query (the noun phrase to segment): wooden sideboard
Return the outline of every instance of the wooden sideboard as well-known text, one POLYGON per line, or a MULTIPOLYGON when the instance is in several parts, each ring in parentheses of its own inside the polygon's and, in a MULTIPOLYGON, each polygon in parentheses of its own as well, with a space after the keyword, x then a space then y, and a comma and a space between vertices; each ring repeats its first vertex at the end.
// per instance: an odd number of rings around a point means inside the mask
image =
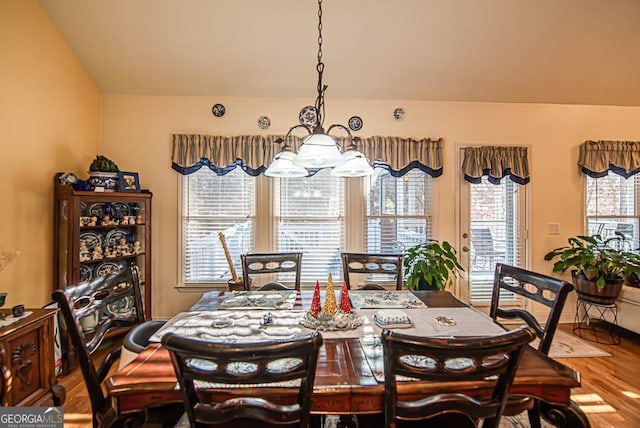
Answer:
MULTIPOLYGON (((58 406, 63 404, 65 395, 64 388, 56 383, 54 368, 54 334, 53 323, 57 309, 26 309, 25 312, 30 314, 9 325, 0 328, 0 405, 5 406, 58 406)), ((1 312, 6 316, 10 316, 10 311, 5 310, 1 312)))

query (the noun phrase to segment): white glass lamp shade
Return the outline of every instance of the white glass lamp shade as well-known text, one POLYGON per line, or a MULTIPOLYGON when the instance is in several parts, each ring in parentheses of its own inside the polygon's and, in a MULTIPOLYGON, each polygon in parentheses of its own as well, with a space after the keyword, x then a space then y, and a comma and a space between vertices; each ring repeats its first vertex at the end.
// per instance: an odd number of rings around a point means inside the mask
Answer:
POLYGON ((360 177, 372 175, 374 171, 367 159, 361 152, 355 149, 348 149, 343 155, 345 162, 331 170, 331 175, 341 177, 360 177))
POLYGON ((334 138, 328 135, 319 133, 314 133, 304 139, 293 162, 296 165, 309 169, 332 168, 345 162, 344 158, 338 149, 337 142, 334 138))
POLYGON ((304 177, 308 175, 308 171, 303 167, 296 165, 292 162, 296 155, 289 149, 285 149, 277 154, 272 162, 265 172, 265 176, 272 177, 304 177))

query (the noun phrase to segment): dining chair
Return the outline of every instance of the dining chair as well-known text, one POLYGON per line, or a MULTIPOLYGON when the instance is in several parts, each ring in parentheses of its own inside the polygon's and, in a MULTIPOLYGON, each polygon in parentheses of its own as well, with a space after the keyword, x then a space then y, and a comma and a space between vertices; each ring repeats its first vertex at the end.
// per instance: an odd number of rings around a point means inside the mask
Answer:
MULTIPOLYGON (((290 253, 265 253, 241 254, 241 259, 243 278, 249 278, 258 275, 281 273, 290 273, 294 274, 294 290, 300 290, 302 252, 292 252, 290 253)), ((276 289, 292 289, 279 282, 271 282, 257 289, 271 290, 276 289)), ((244 290, 250 290, 252 281, 244 280, 244 290)))
POLYGON ((507 401, 509 388, 512 383, 525 346, 535 338, 534 332, 528 327, 522 327, 499 335, 482 337, 425 337, 411 336, 384 329, 381 338, 383 349, 385 383, 384 393, 385 427, 405 426, 457 426, 477 426, 478 420, 483 419, 483 428, 498 426, 507 401), (422 392, 408 378, 443 384, 441 388, 428 386, 422 392), (486 394, 476 390, 468 391, 469 381, 485 381, 487 386, 486 394))
MULTIPOLYGON (((498 322, 502 319, 517 320, 525 323, 533 329, 538 339, 537 349, 547 356, 564 306, 568 295, 574 289, 572 284, 562 280, 513 266, 497 263, 495 272, 491 303, 489 315, 498 322), (534 303, 547 307, 546 320, 542 321, 539 310, 534 312, 532 307, 534 303)), ((538 403, 527 397, 520 399, 513 397, 508 404, 506 415, 515 415, 527 409, 531 427, 540 427, 540 416, 538 403)))
POLYGON ((241 343, 215 343, 168 333, 162 337, 162 345, 169 350, 182 394, 186 412, 191 428, 220 424, 240 426, 291 425, 305 428, 309 426, 311 403, 318 353, 323 341, 319 332, 313 332, 307 335, 284 341, 241 343), (272 397, 264 393, 264 385, 282 388, 287 387, 295 388, 297 395, 277 393, 272 397), (214 392, 207 394, 200 389, 213 382, 217 387, 228 385, 230 393, 218 397, 214 392), (233 394, 233 389, 246 386, 241 393, 233 394))
MULTIPOLYGON (((403 265, 403 254, 385 254, 357 253, 343 252, 341 254, 343 269, 343 275, 348 289, 351 289, 351 274, 382 275, 387 278, 395 281, 396 290, 401 290, 403 285, 402 269, 403 265)), ((358 288, 364 290, 383 290, 386 288, 378 283, 368 282, 358 288)))
POLYGON ((131 327, 143 321, 144 313, 140 294, 138 270, 134 265, 107 276, 101 276, 91 281, 69 286, 63 289, 54 291, 52 296, 54 301, 58 303, 64 325, 63 333, 68 337, 72 348, 62 349, 68 353, 70 361, 76 360, 80 367, 91 403, 94 427, 109 426, 120 419, 111 405, 110 399, 103 392, 101 385, 115 361, 120 357, 121 348, 111 351, 96 370, 92 355, 108 335, 118 329, 131 327))

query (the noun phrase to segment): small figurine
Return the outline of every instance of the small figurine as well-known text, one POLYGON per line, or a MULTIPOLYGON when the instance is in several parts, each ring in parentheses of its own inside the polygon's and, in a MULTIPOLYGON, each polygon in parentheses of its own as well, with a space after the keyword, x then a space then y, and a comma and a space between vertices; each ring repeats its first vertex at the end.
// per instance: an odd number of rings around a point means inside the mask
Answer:
POLYGON ((98 260, 103 259, 103 252, 101 247, 99 246, 95 246, 92 253, 92 260, 98 260))
POLYGON ((88 227, 95 227, 97 224, 97 218, 96 216, 92 216, 91 218, 90 216, 90 220, 87 224, 88 227))
POLYGON ((136 216, 132 216, 134 215, 130 216, 129 217, 128 222, 131 226, 132 225, 136 224, 136 216))
POLYGON ((107 258, 111 258, 115 257, 115 254, 112 254, 110 247, 106 247, 104 251, 104 257, 107 258))
POLYGON ((132 254, 136 255, 140 253, 141 249, 141 245, 139 241, 135 241, 133 244, 132 250, 132 254))
POLYGON ((129 248, 126 242, 126 238, 121 238, 119 241, 118 245, 116 247, 116 251, 117 255, 121 256, 125 256, 129 255, 129 248))
POLYGON ((85 241, 81 239, 80 244, 79 253, 80 261, 87 261, 91 260, 90 254, 85 241))
POLYGON ((105 215, 102 219, 101 224, 101 226, 107 226, 111 224, 110 216, 109 215, 105 215))
POLYGON ((140 214, 136 216, 136 224, 143 224, 142 214, 141 216, 140 214))

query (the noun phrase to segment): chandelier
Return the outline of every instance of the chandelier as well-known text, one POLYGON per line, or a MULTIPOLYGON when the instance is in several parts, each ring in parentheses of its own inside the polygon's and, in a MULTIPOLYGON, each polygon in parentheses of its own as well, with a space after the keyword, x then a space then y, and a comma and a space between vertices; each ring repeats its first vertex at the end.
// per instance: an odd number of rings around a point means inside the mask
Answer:
POLYGON ((325 113, 324 96, 327 87, 322 80, 324 65, 322 61, 322 0, 318 0, 318 48, 316 69, 318 73, 317 92, 317 97, 315 101, 315 121, 311 124, 299 124, 290 128, 284 138, 279 138, 275 141, 282 145, 281 150, 275 157, 265 172, 266 177, 303 177, 309 175, 309 170, 315 170, 325 168, 333 168, 331 175, 345 177, 357 177, 371 175, 373 170, 365 156, 356 148, 356 140, 347 127, 339 124, 332 124, 325 133, 323 126, 325 113), (308 134, 303 141, 296 155, 289 143, 292 132, 298 129, 304 129, 308 134), (349 143, 344 152, 341 153, 337 139, 329 134, 333 129, 341 129, 347 133, 349 143))

